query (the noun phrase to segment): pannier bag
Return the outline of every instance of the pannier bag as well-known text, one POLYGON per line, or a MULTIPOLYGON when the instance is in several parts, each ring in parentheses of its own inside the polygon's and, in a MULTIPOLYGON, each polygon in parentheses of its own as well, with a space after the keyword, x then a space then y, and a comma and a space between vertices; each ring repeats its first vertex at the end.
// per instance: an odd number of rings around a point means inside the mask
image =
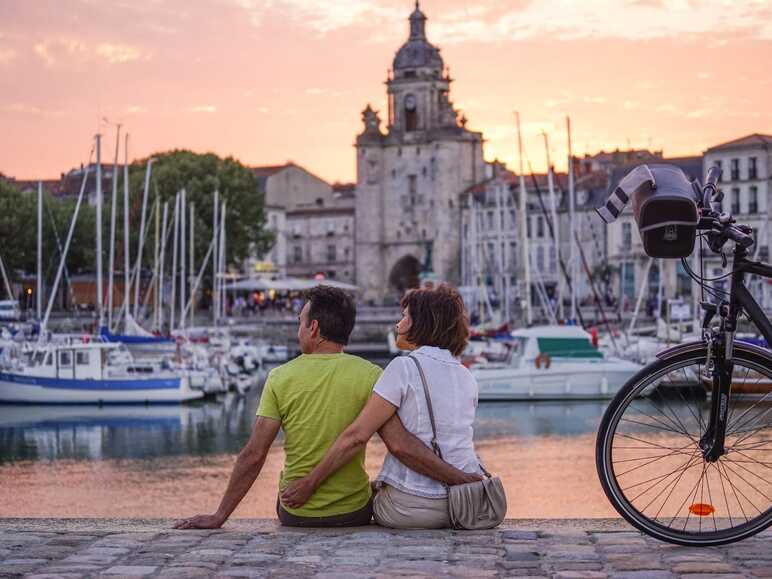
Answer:
POLYGON ((653 258, 678 258, 687 257, 693 252, 696 236, 696 229, 699 219, 695 188, 680 168, 664 164, 639 165, 623 178, 604 206, 595 210, 606 223, 615 221, 628 202, 632 201, 632 208, 638 229, 642 239, 645 253, 653 258))

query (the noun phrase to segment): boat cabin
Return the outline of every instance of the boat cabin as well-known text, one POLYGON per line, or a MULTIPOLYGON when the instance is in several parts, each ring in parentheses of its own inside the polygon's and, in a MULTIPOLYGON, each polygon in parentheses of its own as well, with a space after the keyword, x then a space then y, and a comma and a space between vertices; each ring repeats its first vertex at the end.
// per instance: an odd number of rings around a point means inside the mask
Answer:
POLYGON ((538 358, 547 363, 554 361, 569 360, 573 361, 581 360, 604 359, 603 353, 592 345, 591 334, 576 326, 537 326, 512 332, 510 361, 510 365, 519 366, 522 360, 531 364, 538 358))

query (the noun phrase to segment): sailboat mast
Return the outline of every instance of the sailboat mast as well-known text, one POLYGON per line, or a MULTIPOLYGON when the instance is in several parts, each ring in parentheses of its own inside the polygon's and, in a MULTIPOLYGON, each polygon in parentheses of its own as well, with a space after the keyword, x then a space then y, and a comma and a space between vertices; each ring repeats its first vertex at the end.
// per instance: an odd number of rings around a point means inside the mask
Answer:
POLYGON ((39 180, 38 185, 37 212, 37 271, 36 294, 36 310, 38 323, 41 319, 42 313, 42 293, 43 289, 42 278, 42 237, 43 219, 42 215, 43 201, 43 195, 42 182, 39 180))
POLYGON ((220 263, 219 267, 220 271, 220 296, 219 300, 220 306, 219 318, 226 318, 227 308, 227 292, 225 276, 226 250, 225 246, 226 242, 225 232, 226 202, 224 200, 221 207, 220 220, 220 240, 219 244, 220 258, 220 263))
POLYGON ((168 215, 168 202, 164 202, 163 208, 162 231, 158 280, 157 308, 158 312, 157 329, 162 332, 163 330, 163 306, 165 289, 164 286, 164 272, 165 260, 166 244, 168 233, 167 229, 168 215))
MULTIPOLYGON (((548 187, 551 209, 551 214, 553 225, 552 229, 554 238, 553 240, 556 257, 556 261, 560 261, 560 225, 558 220, 557 205, 558 205, 554 187, 554 181, 553 168, 551 163, 548 138, 547 132, 543 132, 546 154, 548 187)), ((557 296, 558 308, 557 315, 560 320, 564 319, 564 315, 562 278, 559 274, 557 277, 557 296)))
POLYGON ((187 278, 186 277, 186 233, 186 190, 183 188, 181 195, 180 214, 180 328, 184 330, 185 326, 184 311, 185 311, 187 278))
POLYGON ((195 246, 194 242, 195 238, 194 230, 195 222, 195 205, 191 200, 190 207, 190 217, 189 232, 190 236, 189 243, 189 252, 190 256, 189 269, 190 284, 191 288, 190 298, 191 306, 188 311, 192 323, 194 317, 195 297, 195 290, 193 289, 193 283, 195 280, 195 246))
POLYGON ((173 220, 173 240, 172 257, 171 280, 171 295, 170 318, 170 331, 174 330, 175 320, 175 306, 177 290, 176 287, 177 263, 178 248, 179 224, 180 192, 175 195, 175 206, 173 220))
POLYGON ((214 196, 213 223, 212 229, 213 233, 214 245, 212 265, 212 303, 213 323, 217 327, 219 308, 218 274, 219 256, 219 191, 215 189, 214 196))
POLYGON ((96 270, 96 304, 98 315, 98 327, 101 328, 104 322, 103 293, 102 233, 102 207, 103 201, 101 159, 101 134, 97 134, 96 137, 96 270))
POLYGON ((111 222, 110 229, 109 263, 108 268, 109 273, 108 286, 108 328, 112 328, 114 293, 115 247, 116 229, 116 220, 118 181, 118 165, 121 124, 117 124, 116 143, 114 161, 112 172, 111 222))
POLYGON ((529 327, 532 323, 530 273, 529 254, 530 256, 527 222, 528 224, 526 189, 525 185, 522 144, 522 139, 519 113, 516 112, 517 129, 518 137, 519 167, 519 180, 520 198, 519 202, 520 216, 520 228, 522 237, 521 248, 522 260, 525 286, 524 293, 526 305, 526 322, 529 327))
POLYGON ((135 268, 134 303, 133 317, 138 318, 140 300, 139 299, 140 287, 142 279, 142 257, 145 234, 145 227, 150 178, 152 169, 153 160, 151 157, 147 162, 141 212, 138 251, 135 268))
POLYGON ((576 320, 577 299, 576 292, 578 283, 577 274, 577 263, 574 246, 575 234, 575 192, 574 173, 572 149, 570 117, 566 116, 566 121, 568 140, 568 178, 569 200, 569 259, 571 271, 571 278, 573 282, 571 286, 571 319, 576 320))
POLYGON ((155 282, 153 294, 154 300, 154 310, 153 323, 155 328, 158 329, 159 321, 159 281, 158 270, 160 243, 159 244, 160 230, 160 200, 156 189, 155 208, 154 212, 155 216, 154 253, 153 274, 155 282))
POLYGON ((124 187, 123 208, 123 234, 124 268, 123 302, 123 310, 126 315, 129 311, 130 277, 130 248, 129 215, 129 182, 128 159, 128 152, 129 134, 125 134, 124 155, 123 180, 124 187))
POLYGON ((43 319, 40 326, 39 339, 42 341, 46 333, 46 329, 55 298, 65 265, 66 258, 72 239, 77 219, 86 188, 91 160, 91 156, 85 169, 79 194, 74 211, 64 248, 62 252, 60 261, 54 282, 43 319))

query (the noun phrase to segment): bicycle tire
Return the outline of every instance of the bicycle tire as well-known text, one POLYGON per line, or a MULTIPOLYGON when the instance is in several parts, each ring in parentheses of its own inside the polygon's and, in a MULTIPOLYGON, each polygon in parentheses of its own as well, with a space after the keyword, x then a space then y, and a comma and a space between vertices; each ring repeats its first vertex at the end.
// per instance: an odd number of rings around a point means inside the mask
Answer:
MULTIPOLYGON (((761 532, 772 524, 772 506, 759 515, 745 523, 729 529, 696 533, 676 530, 658 523, 639 511, 623 492, 615 473, 611 455, 614 436, 625 411, 656 380, 674 370, 685 368, 687 363, 704 364, 707 357, 707 346, 663 360, 658 360, 644 367, 626 383, 612 400, 606 410, 600 424, 596 441, 596 467, 603 490, 614 508, 631 525, 649 536, 671 543, 687 546, 712 546, 736 542, 761 532)), ((757 353, 737 350, 734 357, 736 363, 763 372, 772 378, 772 358, 757 353)))

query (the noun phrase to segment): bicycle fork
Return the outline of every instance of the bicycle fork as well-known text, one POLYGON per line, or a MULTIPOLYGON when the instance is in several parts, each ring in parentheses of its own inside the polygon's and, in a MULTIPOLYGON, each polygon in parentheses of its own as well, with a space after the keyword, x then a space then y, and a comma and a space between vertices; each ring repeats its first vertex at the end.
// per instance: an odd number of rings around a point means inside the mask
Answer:
POLYGON ((712 373, 711 406, 708 425, 699 442, 705 460, 709 462, 716 462, 725 452, 725 442, 729 401, 732 384, 733 366, 733 346, 735 334, 735 317, 731 307, 727 304, 722 304, 722 321, 720 331, 708 341, 709 352, 708 358, 713 360, 712 373))

